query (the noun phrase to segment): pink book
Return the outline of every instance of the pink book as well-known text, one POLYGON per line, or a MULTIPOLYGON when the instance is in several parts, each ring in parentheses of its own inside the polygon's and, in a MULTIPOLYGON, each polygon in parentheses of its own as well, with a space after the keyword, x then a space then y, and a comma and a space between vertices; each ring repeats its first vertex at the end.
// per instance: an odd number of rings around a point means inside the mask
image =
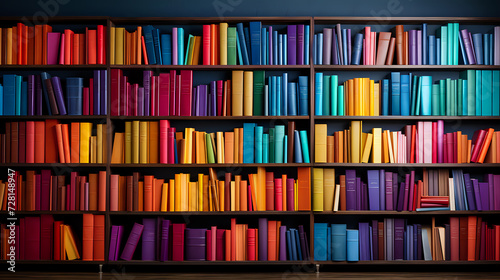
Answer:
POLYGON ((160 140, 159 145, 160 159, 160 163, 169 163, 168 154, 168 129, 170 128, 170 124, 169 120, 160 120, 159 127, 159 138, 160 140))
POLYGON ((178 65, 178 47, 177 49, 178 43, 178 35, 177 28, 175 27, 173 28, 172 29, 172 65, 178 65))
POLYGON ((423 163, 424 161, 424 133, 425 135, 424 128, 424 122, 419 122, 417 123, 418 135, 418 159, 417 163, 423 163))
POLYGON ((453 139, 454 141, 453 137, 453 133, 447 133, 447 147, 446 145, 447 153, 447 162, 450 163, 454 163, 453 158, 453 139))
POLYGON ((274 204, 275 208, 274 210, 278 211, 282 211, 283 210, 282 199, 283 201, 282 192, 283 191, 282 184, 282 179, 280 178, 275 178, 274 181, 275 181, 274 188, 274 194, 275 200, 274 204))
POLYGON ((210 61, 211 59, 210 55, 211 35, 211 26, 212 25, 208 24, 207 25, 203 25, 203 33, 202 40, 203 38, 202 51, 203 65, 210 65, 210 61))
POLYGON ((159 109, 160 101, 160 80, 159 76, 156 76, 155 93, 155 100, 156 106, 155 115, 158 116, 159 116, 160 108, 159 109))
POLYGON ((65 55, 64 57, 65 51, 64 53, 65 47, 65 33, 61 34, 60 41, 59 59, 59 64, 64 65, 64 63, 65 55))
MULTIPOLYGON (((181 79, 181 75, 177 75, 176 80, 177 85, 175 91, 175 102, 176 112, 176 116, 181 116, 181 112, 180 114, 181 108, 181 86, 182 88, 181 79)), ((190 108, 192 107, 190 106, 189 106, 190 108)))
POLYGON ((176 129, 175 127, 167 128, 168 138, 168 144, 167 142, 168 148, 167 154, 168 158, 168 163, 170 164, 174 164, 175 162, 175 144, 176 138, 175 140, 176 129))
POLYGON ((119 175, 113 174, 110 178, 110 211, 118 211, 118 187, 119 175))
POLYGON ((432 125, 432 163, 437 163, 437 142, 438 144, 437 137, 437 122, 433 122, 432 125))
POLYGON ((371 27, 367 26, 365 28, 365 34, 364 38, 365 42, 364 46, 366 47, 365 51, 366 57, 365 65, 371 65, 372 60, 371 59, 371 38, 372 40, 371 33, 371 27))
POLYGON ((443 153, 443 140, 444 128, 444 124, 443 120, 438 120, 437 123, 437 163, 442 163, 444 162, 443 153))
POLYGON ((158 93, 157 90, 158 76, 151 76, 150 93, 150 115, 152 116, 156 116, 157 107, 158 105, 156 101, 157 99, 157 97, 156 97, 158 93))
POLYGON ((174 223, 173 225, 172 238, 172 260, 175 261, 183 261, 184 259, 184 232, 186 228, 186 224, 178 224, 174 223))
POLYGON ((138 84, 132 84, 131 87, 131 93, 130 95, 132 99, 132 105, 131 107, 133 111, 133 116, 138 116, 138 104, 140 104, 138 98, 138 84))
POLYGON ((84 87, 83 90, 83 115, 89 115, 89 109, 90 111, 89 104, 89 89, 88 87, 84 87))
POLYGON ((375 65, 376 60, 375 56, 376 52, 376 43, 375 45, 376 39, 376 32, 371 32, 370 44, 371 48, 370 53, 371 65, 375 65))
POLYGON ((180 116, 191 116, 192 104, 192 93, 193 75, 193 71, 191 70, 181 70, 180 73, 181 81, 180 86, 181 90, 180 97, 180 116))
POLYGON ((129 82, 126 82, 124 90, 124 97, 125 103, 124 101, 125 107, 125 115, 128 116, 132 116, 131 104, 130 99, 131 90, 131 86, 129 82))
POLYGON ((177 83, 176 70, 170 70, 170 108, 169 112, 170 116, 174 116, 177 114, 176 101, 176 86, 178 86, 177 83))
POLYGON ((217 226, 212 226, 211 229, 211 241, 212 245, 211 252, 211 260, 216 260, 216 256, 217 240, 217 226))
POLYGON ((432 122, 424 122, 424 139, 423 146, 424 154, 423 163, 432 163, 432 122))
POLYGON ((59 48, 61 36, 61 33, 57 32, 48 32, 47 35, 47 64, 50 65, 56 65, 58 61, 59 48))
POLYGON ((160 73, 159 78, 159 100, 158 104, 159 110, 159 116, 169 116, 170 102, 170 75, 167 73, 160 73))

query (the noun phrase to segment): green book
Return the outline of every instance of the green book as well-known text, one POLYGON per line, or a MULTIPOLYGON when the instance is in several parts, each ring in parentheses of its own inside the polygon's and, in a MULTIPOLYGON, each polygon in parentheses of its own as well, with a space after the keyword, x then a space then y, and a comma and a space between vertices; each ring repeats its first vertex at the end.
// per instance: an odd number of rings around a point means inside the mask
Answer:
POLYGON ((227 65, 236 65, 237 57, 237 53, 236 40, 237 36, 236 27, 228 27, 227 32, 227 65))
POLYGON ((416 98, 416 104, 415 115, 420 115, 421 109, 421 103, 422 85, 422 76, 421 76, 419 77, 418 78, 418 82, 416 98))
POLYGON ((413 77, 413 81, 412 85, 411 94, 412 101, 411 102, 411 110, 410 115, 414 116, 415 114, 416 116, 416 100, 417 92, 418 76, 414 75, 413 77))
POLYGON ((467 70, 460 72, 460 75, 458 76, 464 80, 467 80, 467 115, 470 116, 475 116, 476 114, 476 107, 475 100, 476 94, 475 90, 476 86, 475 77, 475 70, 467 70))
POLYGON ((207 163, 215 163, 215 155, 214 153, 212 141, 209 133, 206 133, 205 135, 206 139, 207 157, 207 163))
POLYGON ((253 76, 253 115, 256 116, 263 116, 264 114, 264 95, 265 75, 265 71, 261 70, 257 70, 259 71, 254 71, 253 76))
POLYGON ((451 102, 450 100, 451 107, 450 109, 452 117, 457 115, 457 93, 456 80, 451 80, 450 78, 450 86, 451 86, 450 90, 451 102))
POLYGON ((482 108, 481 115, 484 116, 492 116, 492 106, 493 108, 492 101, 492 71, 490 70, 483 70, 482 73, 482 87, 481 92, 482 108))
POLYGON ((438 116, 439 114, 439 85, 437 84, 433 84, 432 87, 432 97, 431 101, 432 105, 431 110, 431 114, 434 116, 438 116))
POLYGON ((308 131, 302 130, 298 133, 300 133, 300 138, 303 156, 303 162, 306 163, 310 163, 309 152, 308 140, 307 136, 307 132, 308 131))
POLYGON ((456 84, 457 96, 457 110, 456 112, 458 116, 462 116, 463 114, 463 80, 459 78, 456 84))
POLYGON ((476 92, 475 98, 476 116, 481 116, 482 114, 482 99, 481 101, 482 95, 482 87, 481 83, 482 79, 482 71, 480 70, 475 70, 476 74, 475 81, 475 94, 476 92))
POLYGON ((341 85, 339 86, 338 87, 338 114, 339 116, 343 116, 345 115, 344 110, 345 105, 344 98, 344 87, 345 86, 341 85))
POLYGON ((448 63, 448 38, 447 26, 441 26, 441 30, 440 28, 441 34, 441 65, 447 65, 448 63))
POLYGON ((462 110, 462 114, 463 116, 467 116, 468 114, 468 91, 467 93, 468 88, 468 84, 467 80, 463 80, 462 78, 462 104, 463 102, 462 110))
POLYGON ((458 65, 459 57, 458 51, 459 47, 459 23, 453 23, 453 65, 458 65))
POLYGON ((338 114, 338 76, 336 75, 332 75, 331 78, 331 85, 330 89, 331 95, 330 101, 331 99, 331 112, 330 112, 332 116, 337 116, 338 114))
POLYGON ((275 154, 274 158, 274 162, 277 163, 284 163, 284 156, 283 158, 284 150, 284 146, 285 126, 283 125, 276 125, 275 127, 274 146, 275 144, 274 150, 274 154, 275 154))
POLYGON ((194 41, 194 36, 190 34, 189 33, 188 39, 188 43, 186 49, 186 54, 184 58, 184 65, 190 65, 192 60, 192 56, 193 52, 192 53, 194 41))
POLYGON ((446 114, 446 81, 444 80, 440 80, 439 83, 439 115, 441 116, 445 116, 446 114))
POLYGON ((448 23, 447 26, 447 54, 448 56, 447 61, 447 65, 453 65, 454 63, 453 53, 454 47, 453 35, 454 31, 453 23, 448 23))
POLYGON ((451 89, 451 80, 452 79, 448 78, 446 80, 446 115, 448 116, 452 116, 452 106, 451 89))
POLYGON ((269 163, 269 134, 263 134, 262 149, 262 163, 269 163))
POLYGON ((327 75, 324 75, 323 78, 323 98, 322 115, 329 116, 330 114, 330 89, 331 85, 330 80, 331 80, 331 76, 327 75))
POLYGON ((275 163, 275 128, 269 128, 269 163, 275 163))

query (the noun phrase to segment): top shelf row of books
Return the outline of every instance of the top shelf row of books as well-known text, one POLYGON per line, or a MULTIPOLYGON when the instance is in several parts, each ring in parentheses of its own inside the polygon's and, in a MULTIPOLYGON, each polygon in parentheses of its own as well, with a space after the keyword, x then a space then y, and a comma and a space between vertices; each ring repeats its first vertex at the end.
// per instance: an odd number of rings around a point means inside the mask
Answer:
POLYGON ((1 17, 0 22, 0 65, 14 68, 26 65, 57 67, 122 67, 129 68, 158 67, 190 67, 203 69, 242 69, 260 67, 267 69, 307 69, 316 65, 322 70, 381 70, 402 68, 452 70, 475 66, 496 68, 500 63, 500 18, 449 18, 443 17, 382 19, 373 17, 269 17, 191 18, 126 18, 104 17, 53 17, 44 19, 21 17, 1 17))

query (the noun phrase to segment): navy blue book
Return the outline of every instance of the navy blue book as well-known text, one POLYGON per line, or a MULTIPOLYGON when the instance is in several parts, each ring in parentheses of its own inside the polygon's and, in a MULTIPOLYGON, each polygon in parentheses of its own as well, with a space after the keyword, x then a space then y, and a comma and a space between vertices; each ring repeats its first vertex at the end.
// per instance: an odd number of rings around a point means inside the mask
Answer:
POLYGON ((172 63, 172 35, 170 34, 163 34, 162 33, 160 42, 161 47, 162 61, 162 65, 171 65, 172 63))
POLYGON ((239 42, 239 49, 241 49, 243 60, 243 64, 245 65, 249 65, 249 57, 246 43, 245 38, 244 32, 243 23, 238 23, 236 27, 237 27, 237 34, 239 42))
POLYGON ((315 223, 314 226, 314 259, 317 261, 326 261, 327 259, 327 230, 328 224, 326 223, 315 223))
MULTIPOLYGON (((46 73, 47 72, 42 72, 41 75, 41 81, 43 92, 44 97, 46 105, 48 111, 48 115, 52 115, 52 112, 49 99, 46 83, 46 80, 51 78, 50 74, 46 73)), ((4 98, 4 107, 5 105, 5 96, 4 98)), ((4 77, 4 85, 5 83, 5 75, 4 77)), ((4 89, 4 97, 5 95, 5 87, 4 89)), ((4 114, 5 116, 6 112, 4 109, 4 114)))
POLYGON ((83 96, 82 92, 83 86, 83 78, 74 77, 66 78, 66 97, 68 109, 68 115, 82 115, 82 104, 83 96))
POLYGON ((248 27, 244 27, 243 30, 244 33, 246 46, 249 60, 249 65, 252 60, 251 45, 249 28, 248 27))
POLYGON ((335 261, 346 261, 346 243, 347 225, 345 224, 332 224, 331 226, 332 240, 332 260, 335 261))
POLYGON ((482 65, 484 64, 483 55, 483 38, 482 34, 478 33, 472 35, 474 50, 476 57, 476 61, 478 65, 482 65))
POLYGON ((262 26, 261 22, 250 22, 249 25, 251 47, 251 57, 252 65, 261 65, 261 32, 262 26))
POLYGON ((154 28, 152 33, 153 35, 153 41, 156 59, 157 64, 160 65, 161 65, 162 61, 160 41, 160 37, 159 30, 160 29, 154 28))
POLYGON ((301 249, 300 242, 299 233, 297 229, 292 229, 294 233, 295 237, 295 243, 297 250, 297 260, 303 260, 303 253, 301 249))
POLYGON ((300 260, 298 258, 297 245, 296 240, 296 236, 294 230, 295 229, 290 229, 291 240, 292 250, 292 257, 294 261, 300 260))
POLYGON ((287 230, 286 233, 287 244, 288 250, 288 260, 293 260, 292 244, 291 241, 291 234, 290 230, 287 230))
POLYGON ((154 27, 150 25, 148 25, 143 27, 144 38, 148 60, 148 63, 152 65, 157 63, 156 59, 154 42, 153 37, 154 27))
POLYGON ((352 64, 355 65, 359 65, 360 63, 363 45, 363 34, 359 33, 357 33, 355 38, 354 43, 352 54, 352 64))
POLYGON ((400 115, 401 100, 400 83, 400 73, 398 72, 392 72, 391 75, 391 115, 400 115))
POLYGON ((308 77, 306 76, 299 76, 298 82, 299 90, 299 115, 303 116, 308 115, 308 77))

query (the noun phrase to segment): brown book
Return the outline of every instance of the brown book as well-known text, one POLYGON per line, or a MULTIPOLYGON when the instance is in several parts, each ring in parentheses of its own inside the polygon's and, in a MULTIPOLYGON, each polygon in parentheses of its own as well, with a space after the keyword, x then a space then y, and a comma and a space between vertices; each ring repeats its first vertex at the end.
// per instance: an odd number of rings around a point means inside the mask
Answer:
POLYGON ((408 65, 409 63, 409 39, 408 32, 404 32, 404 37, 403 35, 404 40, 403 44, 404 58, 404 65, 408 65))
POLYGON ((133 180, 134 182, 133 176, 127 176, 127 193, 126 198, 127 204, 126 211, 133 211, 134 205, 133 196, 134 198, 134 193, 133 180))
POLYGON ((385 65, 393 65, 395 49, 396 41, 396 37, 395 39, 394 37, 390 39, 389 47, 386 60, 385 63, 385 65))
POLYGON ((345 175, 342 175, 339 177, 340 181, 340 210, 342 211, 346 211, 346 188, 345 179, 345 175))
POLYGON ((98 203, 98 174, 96 173, 92 173, 94 174, 89 174, 88 180, 89 180, 89 207, 88 206, 89 211, 97 211, 98 209, 97 205, 98 203))
MULTIPOLYGON (((65 176, 63 175, 58 175, 57 177, 58 199, 59 197, 58 206, 59 206, 58 209, 60 211, 65 211, 66 209, 66 193, 65 176)), ((89 196, 90 198, 90 193, 89 196)))
POLYGON ((379 32, 379 37, 377 53, 376 60, 376 65, 384 65, 386 61, 386 59, 388 55, 389 45, 391 38, 391 32, 379 32))
MULTIPOLYGON (((136 211, 144 211, 144 183, 143 181, 139 181, 138 184, 137 193, 137 200, 138 206, 137 210, 133 209, 136 211)), ((136 200, 136 199, 134 199, 134 204, 136 200)), ((135 196, 133 197, 135 198, 135 196)), ((135 192, 135 189, 134 190, 135 192)))
POLYGON ((139 209, 139 173, 137 172, 133 172, 133 199, 133 210, 131 211, 138 211, 139 209))
POLYGON ((293 163, 294 161, 294 150, 295 152, 294 145, 294 132, 296 128, 295 127, 295 121, 289 121, 288 124, 288 128, 287 137, 288 135, 287 159, 288 163, 293 163))
POLYGON ((404 55, 404 29, 403 25, 397 25, 396 28, 396 51, 397 65, 403 65, 405 64, 404 55))
POLYGON ((119 176, 118 185, 118 211, 126 211, 127 207, 127 177, 125 176, 119 176))
POLYGON ((11 149, 11 158, 10 162, 13 163, 18 163, 19 155, 18 156, 19 146, 19 134, 18 136, 19 128, 19 123, 17 122, 12 122, 10 126, 11 130, 11 143, 10 141, 11 149))
POLYGON ((384 260, 385 251, 384 240, 384 223, 382 222, 378 222, 378 260, 384 260))
POLYGON ((335 162, 334 157, 335 159, 335 152, 334 154, 335 148, 335 144, 334 146, 335 141, 334 136, 327 136, 327 162, 329 163, 333 163, 335 162))

